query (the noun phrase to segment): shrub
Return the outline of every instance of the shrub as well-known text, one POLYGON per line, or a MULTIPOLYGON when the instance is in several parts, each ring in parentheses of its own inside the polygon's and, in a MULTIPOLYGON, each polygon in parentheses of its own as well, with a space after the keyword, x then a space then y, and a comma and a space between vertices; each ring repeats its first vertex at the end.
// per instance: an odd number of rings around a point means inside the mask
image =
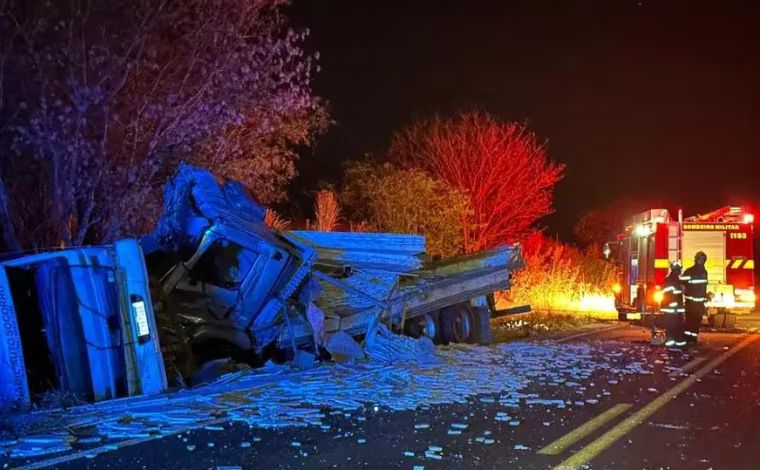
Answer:
POLYGON ((435 179, 420 170, 401 170, 389 164, 378 164, 363 162, 352 164, 347 168, 342 198, 353 220, 367 221, 372 227, 389 232, 413 234, 423 234, 426 238, 428 254, 446 256, 462 253, 463 247, 462 220, 468 215, 468 204, 466 196, 443 181, 435 179))
POLYGON ((315 230, 322 231, 333 231, 338 224, 340 216, 340 206, 335 192, 328 189, 317 191, 315 199, 315 230))
POLYGON ((500 296, 501 302, 516 305, 530 304, 534 310, 556 312, 614 312, 614 297, 611 293, 611 287, 615 281, 615 268, 603 260, 591 247, 586 250, 580 250, 572 246, 548 238, 539 232, 535 232, 526 238, 523 252, 526 267, 515 274, 511 291, 500 296))

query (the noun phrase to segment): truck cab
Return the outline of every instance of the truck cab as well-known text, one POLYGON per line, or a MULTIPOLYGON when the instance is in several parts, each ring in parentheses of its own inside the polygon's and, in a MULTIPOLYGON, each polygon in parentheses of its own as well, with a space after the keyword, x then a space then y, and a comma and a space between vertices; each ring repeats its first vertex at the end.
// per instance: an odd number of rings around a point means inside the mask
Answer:
POLYGON ((177 174, 165 187, 164 210, 153 232, 140 239, 152 278, 153 292, 166 360, 184 377, 189 377, 207 361, 229 357, 238 362, 257 362, 263 350, 280 335, 282 327, 281 316, 307 277, 316 258, 315 250, 268 228, 265 223, 265 210, 250 199, 238 183, 229 180, 220 184, 209 171, 182 164, 177 174))

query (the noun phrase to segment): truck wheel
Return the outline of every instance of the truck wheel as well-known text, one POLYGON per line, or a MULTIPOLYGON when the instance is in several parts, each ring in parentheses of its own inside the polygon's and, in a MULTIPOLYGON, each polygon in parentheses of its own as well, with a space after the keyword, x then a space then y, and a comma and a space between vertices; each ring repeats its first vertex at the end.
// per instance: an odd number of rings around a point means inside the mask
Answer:
POLYGON ((492 342, 492 334, 490 325, 491 311, 489 308, 483 307, 479 307, 471 309, 472 325, 473 323, 472 333, 469 342, 473 344, 486 345, 490 345, 492 342))
POLYGON ((462 343, 467 342, 470 338, 472 334, 473 324, 471 315, 468 306, 460 305, 449 306, 441 310, 439 317, 440 334, 441 344, 447 344, 453 342, 462 343))
POLYGON ((404 329, 406 334, 415 338, 426 337, 432 340, 435 340, 438 330, 436 323, 436 320, 432 314, 426 314, 415 318, 407 322, 404 329))

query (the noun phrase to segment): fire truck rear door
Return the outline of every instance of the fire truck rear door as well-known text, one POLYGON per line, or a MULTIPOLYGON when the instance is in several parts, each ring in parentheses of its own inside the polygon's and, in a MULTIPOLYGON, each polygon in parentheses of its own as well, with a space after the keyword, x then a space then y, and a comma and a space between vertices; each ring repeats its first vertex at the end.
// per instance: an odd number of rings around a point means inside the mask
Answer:
POLYGON ((683 234, 682 254, 685 267, 690 267, 693 263, 693 257, 699 251, 703 251, 707 256, 707 261, 706 266, 708 273, 708 277, 710 284, 723 284, 726 282, 725 269, 726 237, 724 231, 684 231, 683 234))

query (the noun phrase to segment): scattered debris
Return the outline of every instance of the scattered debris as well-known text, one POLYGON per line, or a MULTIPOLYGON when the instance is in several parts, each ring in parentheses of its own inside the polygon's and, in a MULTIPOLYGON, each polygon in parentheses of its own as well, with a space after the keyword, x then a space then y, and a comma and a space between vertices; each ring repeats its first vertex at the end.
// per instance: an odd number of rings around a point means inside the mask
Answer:
POLYGON ((351 360, 364 358, 364 352, 359 344, 349 335, 341 330, 329 335, 324 346, 336 362, 342 362, 351 360))
MULTIPOLYGON (((515 409, 525 404, 558 408, 566 406, 563 400, 524 393, 528 386, 537 382, 545 383, 560 394, 575 393, 579 384, 598 372, 616 380, 650 373, 645 349, 627 351, 625 358, 609 354, 622 346, 615 342, 564 344, 515 342, 491 347, 455 345, 436 348, 437 363, 402 361, 390 366, 381 361, 361 360, 349 365, 339 364, 323 365, 307 370, 299 370, 291 366, 273 365, 226 374, 213 383, 169 395, 144 396, 116 401, 84 405, 66 410, 43 411, 39 415, 61 432, 36 434, 3 441, 1 449, 16 458, 27 458, 69 451, 77 441, 76 436, 98 437, 110 444, 137 437, 157 437, 192 428, 225 429, 216 420, 223 415, 233 422, 240 422, 256 428, 279 428, 313 425, 325 430, 332 429, 324 421, 326 415, 355 415, 381 407, 392 411, 428 409, 433 405, 461 403, 487 396, 504 408, 515 409)), ((497 416, 514 427, 521 423, 505 411, 498 411, 497 416)), ((469 428, 467 423, 460 422, 449 425, 450 436, 469 428)), ((423 431, 432 428, 430 423, 415 423, 414 430, 423 431)), ((485 445, 491 432, 485 431, 476 441, 485 445)), ((300 442, 292 441, 292 447, 300 447, 300 442)), ((252 437, 250 441, 259 442, 261 437, 252 437)))

